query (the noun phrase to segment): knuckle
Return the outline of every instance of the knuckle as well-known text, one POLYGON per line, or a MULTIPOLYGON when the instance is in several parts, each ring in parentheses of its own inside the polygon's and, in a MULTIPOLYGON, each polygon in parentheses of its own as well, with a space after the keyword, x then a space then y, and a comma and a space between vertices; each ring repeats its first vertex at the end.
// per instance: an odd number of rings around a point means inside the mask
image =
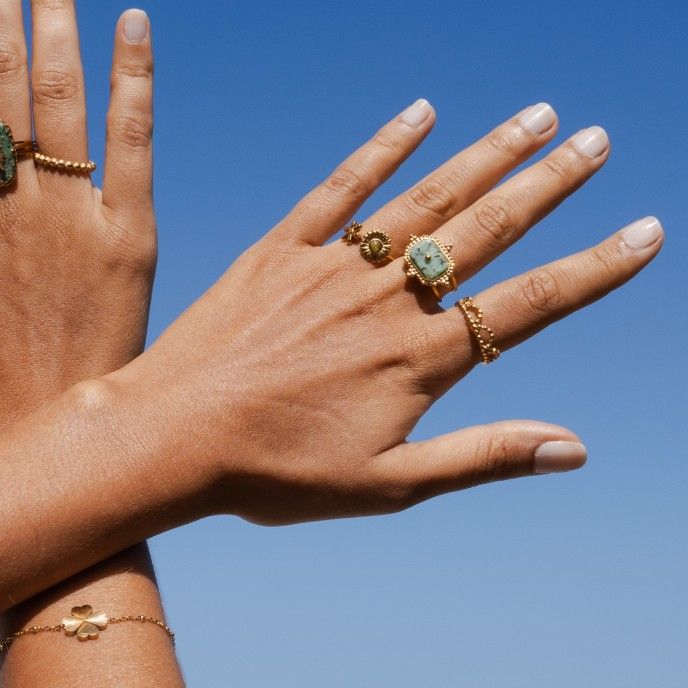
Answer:
POLYGON ((134 229, 126 224, 117 224, 111 225, 106 236, 108 240, 102 243, 108 259, 112 264, 128 267, 136 272, 148 274, 155 268, 158 252, 155 227, 155 220, 151 217, 134 229))
POLYGON ((331 174, 327 179, 325 183, 325 187, 338 195, 362 201, 368 196, 369 190, 368 185, 361 176, 349 168, 340 167, 331 174))
POLYGON ((67 72, 53 71, 43 71, 34 73, 32 81, 34 100, 40 104, 49 103, 57 101, 68 101, 74 98, 80 90, 80 81, 76 76, 67 72))
POLYGON ((399 138, 389 131, 385 129, 381 129, 373 138, 373 142, 379 146, 394 151, 399 147, 399 138))
POLYGON ((481 441, 476 453, 471 479, 473 484, 494 482, 505 474, 505 468, 508 464, 509 452, 509 444, 505 435, 498 433, 490 436, 481 441))
POLYGON ((455 204, 455 198, 448 185, 444 182, 437 179, 428 179, 422 181, 409 191, 407 197, 407 202, 415 212, 419 209, 423 211, 428 211, 437 216, 442 218, 451 214, 455 204))
POLYGON ((151 78, 153 71, 153 66, 152 62, 131 61, 122 61, 114 68, 114 75, 118 78, 147 79, 151 78))
POLYGON ((596 265, 596 272, 601 273, 606 276, 610 276, 615 275, 618 271, 618 267, 621 256, 618 244, 612 244, 606 243, 592 249, 591 255, 596 265))
POLYGON ((130 116, 120 116, 116 117, 110 117, 108 123, 108 137, 123 146, 133 149, 146 148, 150 146, 152 138, 153 127, 152 118, 143 116, 136 117, 130 116))
POLYGON ((551 271, 544 269, 540 269, 527 274, 524 278, 522 285, 523 298, 531 309, 539 313, 550 313, 557 310, 561 303, 561 288, 558 280, 551 271))
POLYGON ((486 136, 486 142, 496 152, 503 156, 511 158, 516 156, 515 146, 513 142, 509 137, 505 135, 504 131, 496 130, 486 136))
POLYGON ((13 81, 26 73, 27 67, 26 55, 16 44, 0 44, 0 78, 6 80, 13 81))
POLYGON ((487 234, 489 239, 503 245, 511 243, 518 231, 518 224, 513 202, 502 196, 492 196, 478 205, 475 211, 475 222, 482 231, 487 234))
POLYGON ((566 182, 570 181, 574 173, 574 166, 572 161, 568 156, 557 153, 546 157, 542 162, 543 168, 548 175, 558 182, 566 182))

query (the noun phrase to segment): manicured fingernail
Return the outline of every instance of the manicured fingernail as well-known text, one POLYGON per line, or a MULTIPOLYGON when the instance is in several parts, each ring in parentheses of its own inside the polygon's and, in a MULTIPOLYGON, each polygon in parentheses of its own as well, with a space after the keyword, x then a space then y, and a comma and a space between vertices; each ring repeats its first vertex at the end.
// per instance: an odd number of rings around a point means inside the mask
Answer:
POLYGON ((412 127, 417 127, 425 121, 429 117, 432 112, 432 108, 427 100, 423 99, 419 99, 405 110, 400 117, 402 122, 412 127))
POLYGON ((573 145, 583 154, 591 158, 597 157, 604 153, 609 148, 609 139, 605 130, 598 126, 593 126, 579 132, 572 140, 573 145))
POLYGON ((566 441, 550 441, 539 446, 535 452, 534 459, 534 470, 536 474, 543 474, 557 472, 563 472, 577 469, 581 467, 585 464, 587 457, 587 451, 584 445, 578 442, 566 441))
POLYGON ((137 9, 129 9, 124 14, 124 34, 127 41, 132 44, 140 44, 145 41, 148 33, 148 18, 145 11, 137 9))
POLYGON ((554 124, 556 120, 556 115, 552 107, 546 103, 539 103, 528 108, 520 117, 520 124, 529 131, 535 134, 542 134, 551 128, 554 124))
POLYGON ((627 226, 622 232, 622 240, 630 249, 640 249, 648 247, 660 238, 663 232, 662 226, 657 218, 651 216, 638 220, 627 226))

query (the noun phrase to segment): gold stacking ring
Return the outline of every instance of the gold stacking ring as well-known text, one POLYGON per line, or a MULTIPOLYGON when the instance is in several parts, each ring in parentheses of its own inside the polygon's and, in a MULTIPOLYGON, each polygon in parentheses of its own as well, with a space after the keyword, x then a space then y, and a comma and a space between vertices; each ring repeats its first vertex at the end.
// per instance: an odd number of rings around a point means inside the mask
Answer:
POLYGON ((452 246, 443 244, 434 237, 429 235, 417 236, 412 235, 404 254, 404 259, 407 267, 406 274, 410 277, 415 277, 425 286, 429 286, 438 300, 442 298, 440 287, 445 287, 453 291, 458 287, 454 273, 455 263, 451 255, 452 246))
POLYGON ((45 155, 39 149, 36 141, 21 141, 15 142, 9 125, 0 120, 0 187, 10 186, 16 178, 18 160, 25 158, 33 158, 36 164, 55 169, 78 173, 91 173, 96 170, 96 165, 93 161, 81 162, 76 162, 45 155))
POLYGON ((378 230, 374 230, 361 235, 363 225, 354 220, 344 228, 342 239, 348 244, 359 243, 360 252, 366 261, 375 264, 379 264, 391 261, 391 253, 392 245, 390 237, 385 233, 378 230))
POLYGON ((471 332, 479 346, 483 363, 488 364, 498 359, 501 353, 495 344, 496 337, 494 331, 490 328, 483 324, 483 311, 473 303, 471 297, 465 297, 455 304, 463 313, 471 332))

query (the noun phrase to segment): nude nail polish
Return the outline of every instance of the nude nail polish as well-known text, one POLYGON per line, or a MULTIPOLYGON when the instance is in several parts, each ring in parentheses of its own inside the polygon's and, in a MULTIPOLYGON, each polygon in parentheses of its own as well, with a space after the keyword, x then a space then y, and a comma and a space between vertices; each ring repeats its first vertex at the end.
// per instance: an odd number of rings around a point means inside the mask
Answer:
POLYGON ((541 474, 560 472, 564 472, 577 469, 581 467, 585 464, 587 457, 587 451, 584 445, 578 442, 568 441, 552 441, 544 443, 537 448, 534 455, 534 473, 541 474))
POLYGON ((536 134, 543 134, 553 126, 556 121, 556 114, 552 107, 546 103, 539 103, 530 107, 523 112, 519 119, 521 125, 530 132, 536 134))
POLYGON ((401 121, 414 128, 419 126, 429 117, 432 112, 432 108, 427 100, 423 99, 419 99, 405 110, 400 117, 401 121))
POLYGON ((124 17, 124 35, 127 41, 132 44, 140 44, 145 41, 148 33, 148 19, 147 15, 143 10, 135 9, 130 9, 125 12, 124 17))
POLYGON ((663 232, 662 226, 657 218, 650 216, 634 222, 623 229, 621 235, 623 243, 628 247, 632 249, 638 249, 647 248, 660 238, 663 232))
POLYGON ((609 147, 609 139, 605 130, 598 126, 593 126, 579 132, 572 140, 574 147, 580 152, 590 158, 596 158, 603 154, 609 147))

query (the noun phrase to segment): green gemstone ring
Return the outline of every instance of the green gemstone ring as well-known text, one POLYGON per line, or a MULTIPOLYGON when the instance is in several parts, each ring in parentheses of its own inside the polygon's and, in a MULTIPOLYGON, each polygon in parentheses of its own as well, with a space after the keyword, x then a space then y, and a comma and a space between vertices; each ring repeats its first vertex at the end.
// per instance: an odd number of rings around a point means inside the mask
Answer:
POLYGON ((450 253, 452 247, 444 245, 432 236, 412 236, 404 254, 404 258, 407 268, 407 276, 415 277, 425 286, 429 286, 438 299, 442 298, 440 287, 444 286, 453 291, 457 288, 456 279, 454 275, 455 263, 450 253))
POLYGON ((5 187, 11 185, 14 181, 16 177, 18 159, 25 157, 33 157, 37 149, 35 141, 25 141, 15 142, 12 133, 10 126, 0 120, 0 187, 5 187))

